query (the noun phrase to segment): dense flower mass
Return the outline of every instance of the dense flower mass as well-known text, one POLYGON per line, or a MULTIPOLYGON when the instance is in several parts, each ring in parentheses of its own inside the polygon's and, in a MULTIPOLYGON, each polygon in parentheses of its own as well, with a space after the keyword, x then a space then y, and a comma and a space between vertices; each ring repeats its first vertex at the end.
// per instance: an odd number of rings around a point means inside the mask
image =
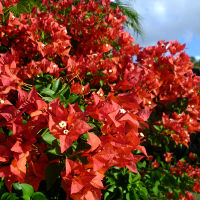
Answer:
MULTIPOLYGON (((13 182, 29 183, 37 190, 41 182, 45 177, 45 170, 53 163, 60 167, 58 175, 62 180, 61 185, 67 194, 67 198, 92 200, 101 199, 101 189, 105 189, 102 182, 107 169, 113 166, 126 167, 131 171, 137 173, 137 168, 136 164, 148 154, 143 144, 148 133, 148 129, 154 127, 162 127, 161 135, 169 136, 177 144, 188 146, 191 134, 200 131, 199 119, 200 119, 199 83, 200 79, 193 74, 190 58, 184 51, 185 45, 181 45, 177 41, 169 42, 159 41, 157 45, 144 48, 140 47, 129 33, 124 30, 123 22, 127 21, 120 8, 111 8, 109 0, 97 1, 93 0, 87 1, 82 0, 77 2, 70 0, 50 1, 44 0, 40 8, 33 8, 32 13, 22 13, 16 16, 13 12, 5 13, 6 9, 17 4, 18 1, 0 1, 0 47, 0 177, 4 177, 5 184, 11 192, 13 182)), ((199 168, 192 169, 188 165, 186 171, 192 178, 199 177, 199 168)), ((166 163, 172 160, 172 153, 165 153, 166 163)), ((197 180, 193 188, 195 192, 199 192, 200 184, 197 180)), ((172 173, 177 174, 184 173, 173 166, 172 173)), ((157 168, 161 165, 156 160, 151 164, 157 168)), ((177 165, 182 165, 180 161, 177 165)))

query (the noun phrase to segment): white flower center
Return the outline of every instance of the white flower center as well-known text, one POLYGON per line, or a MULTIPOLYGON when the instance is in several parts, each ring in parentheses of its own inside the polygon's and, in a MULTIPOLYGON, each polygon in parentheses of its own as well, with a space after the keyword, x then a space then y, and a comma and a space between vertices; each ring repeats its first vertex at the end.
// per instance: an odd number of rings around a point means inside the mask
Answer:
POLYGON ((120 113, 125 114, 126 112, 126 110, 124 109, 120 109, 120 113))
POLYGON ((114 71, 111 69, 107 72, 112 73, 114 71))
POLYGON ((144 134, 141 132, 139 133, 141 137, 144 137, 144 134))
POLYGON ((67 125, 65 121, 61 121, 59 124, 60 127, 63 128, 67 126, 65 125, 67 125))
POLYGON ((4 104, 5 102, 5 101, 1 99, 0 102, 0 104, 4 104))
POLYGON ((69 132, 68 130, 64 130, 63 132, 66 136, 69 132))

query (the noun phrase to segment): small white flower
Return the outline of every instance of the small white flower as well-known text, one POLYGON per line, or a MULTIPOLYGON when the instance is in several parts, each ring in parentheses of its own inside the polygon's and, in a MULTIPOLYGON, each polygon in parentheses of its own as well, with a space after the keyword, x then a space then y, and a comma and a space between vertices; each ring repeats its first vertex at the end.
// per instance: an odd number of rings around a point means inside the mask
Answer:
POLYGON ((114 71, 111 69, 107 72, 112 73, 114 71))
POLYGON ((4 104, 5 102, 5 101, 1 99, 0 102, 0 104, 4 104))
POLYGON ((95 53, 91 55, 94 56, 96 57, 98 55, 95 53))
POLYGON ((84 91, 84 87, 82 87, 82 93, 84 91))
POLYGON ((132 65, 131 70, 134 70, 136 68, 133 66, 132 65))
POLYGON ((191 88, 190 92, 194 92, 193 88, 192 90, 191 88))
POLYGON ((45 47, 45 44, 40 45, 43 47, 45 47))
POLYGON ((64 130, 63 132, 66 136, 69 132, 68 130, 64 130))
POLYGON ((149 64, 149 67, 152 67, 152 64, 149 64))
POLYGON ((139 133, 141 137, 144 137, 144 134, 141 132, 139 133))
POLYGON ((64 33, 67 34, 67 30, 65 28, 64 33))
POLYGON ((126 112, 126 110, 124 109, 120 109, 120 113, 125 114, 126 112))
POLYGON ((65 121, 61 121, 59 124, 60 127, 63 128, 67 126, 65 125, 67 125, 65 121))
POLYGON ((117 20, 116 16, 115 18, 114 16, 114 20, 117 20))
POLYGON ((54 64, 53 67, 56 68, 57 68, 57 65, 54 64))
POLYGON ((191 108, 194 108, 196 106, 192 105, 191 104, 191 108))
POLYGON ((49 107, 49 110, 52 110, 52 107, 49 107))
POLYGON ((109 47, 109 45, 107 44, 104 46, 109 47))
POLYGON ((147 103, 150 105, 153 103, 150 101, 147 103))
POLYGON ((98 90, 97 94, 102 97, 104 95, 99 91, 98 90))
POLYGON ((10 19, 14 20, 15 18, 15 16, 11 16, 13 17, 10 19))
POLYGON ((194 120, 190 119, 189 118, 189 122, 192 122, 194 120))

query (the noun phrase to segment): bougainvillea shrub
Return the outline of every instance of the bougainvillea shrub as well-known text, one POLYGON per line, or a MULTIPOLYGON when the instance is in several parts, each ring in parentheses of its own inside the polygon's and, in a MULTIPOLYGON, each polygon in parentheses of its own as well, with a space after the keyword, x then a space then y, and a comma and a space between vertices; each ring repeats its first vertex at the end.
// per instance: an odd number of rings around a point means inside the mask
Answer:
POLYGON ((156 46, 141 48, 130 34, 125 31, 123 23, 127 20, 122 11, 117 7, 113 7, 109 0, 95 1, 82 1, 69 0, 53 1, 43 0, 38 7, 33 7, 31 12, 14 13, 10 11, 21 2, 0 0, 0 52, 0 170, 2 199, 38 199, 72 199, 76 200, 119 199, 150 199, 154 198, 169 199, 194 199, 189 191, 200 192, 200 181, 199 158, 195 152, 188 152, 185 159, 177 152, 190 147, 192 134, 200 130, 199 119, 199 85, 200 79, 192 71, 193 65, 189 57, 184 51, 185 45, 181 45, 176 41, 159 41, 156 46))

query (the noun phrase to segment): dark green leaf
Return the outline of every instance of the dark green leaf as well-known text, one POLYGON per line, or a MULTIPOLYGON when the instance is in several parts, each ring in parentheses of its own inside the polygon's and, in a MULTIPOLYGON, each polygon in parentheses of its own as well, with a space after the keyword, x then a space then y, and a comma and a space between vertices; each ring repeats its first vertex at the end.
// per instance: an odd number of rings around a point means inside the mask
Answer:
POLYGON ((39 192, 37 192, 33 194, 31 198, 33 200, 48 200, 43 193, 39 192))
POLYGON ((71 104, 72 104, 79 100, 80 98, 80 96, 78 95, 72 95, 72 97, 71 95, 67 101, 71 104))
POLYGON ((57 178, 59 177, 60 173, 60 167, 59 163, 52 163, 48 165, 45 170, 45 178, 47 186, 47 190, 51 189, 51 188, 54 184, 55 183, 57 178))

